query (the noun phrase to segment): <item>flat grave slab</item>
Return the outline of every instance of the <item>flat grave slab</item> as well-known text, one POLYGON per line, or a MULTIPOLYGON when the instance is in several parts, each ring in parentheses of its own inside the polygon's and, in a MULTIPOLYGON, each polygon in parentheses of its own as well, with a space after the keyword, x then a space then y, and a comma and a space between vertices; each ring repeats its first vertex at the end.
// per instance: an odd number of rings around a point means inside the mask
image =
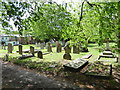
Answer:
MULTIPOLYGON (((30 53, 30 50, 28 49, 21 51, 24 53, 30 53)), ((41 50, 37 49, 34 49, 34 53, 36 53, 41 50)), ((20 51, 15 51, 18 53, 20 51)))
POLYGON ((114 54, 110 51, 105 51, 104 50, 103 55, 112 55, 114 54))
POLYGON ((24 59, 32 57, 35 57, 32 55, 23 55, 18 58, 20 59, 24 59))
POLYGON ((98 61, 98 62, 88 65, 88 66, 85 72, 84 73, 85 75, 92 76, 105 77, 106 77, 110 76, 111 70, 111 66, 109 65, 105 65, 102 63, 98 61))
POLYGON ((89 59, 92 55, 93 54, 88 54, 84 56, 83 55, 82 59, 89 59))
POLYGON ((81 69, 88 64, 88 61, 80 58, 76 59, 64 65, 63 66, 67 69, 77 70, 81 69))

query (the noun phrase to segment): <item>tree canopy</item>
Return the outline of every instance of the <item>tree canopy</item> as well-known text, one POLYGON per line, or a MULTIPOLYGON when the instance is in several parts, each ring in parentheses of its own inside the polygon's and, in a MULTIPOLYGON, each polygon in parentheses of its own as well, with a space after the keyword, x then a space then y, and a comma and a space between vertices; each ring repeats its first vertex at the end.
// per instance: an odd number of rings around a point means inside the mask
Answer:
POLYGON ((88 42, 91 41, 97 42, 101 46, 105 40, 108 39, 113 41, 118 42, 119 31, 118 18, 119 7, 118 6, 118 2, 97 2, 91 3, 86 0, 85 0, 81 3, 68 3, 58 4, 55 2, 50 1, 35 3, 37 2, 28 2, 30 3, 24 2, 2 2, 2 16, 1 20, 3 28, 6 32, 6 33, 10 33, 14 28, 13 27, 9 22, 12 20, 14 23, 15 28, 17 28, 17 31, 12 32, 14 33, 18 33, 17 32, 21 35, 31 35, 38 40, 52 39, 56 40, 60 40, 62 39, 67 40, 69 39, 73 44, 80 42, 87 46, 88 42))

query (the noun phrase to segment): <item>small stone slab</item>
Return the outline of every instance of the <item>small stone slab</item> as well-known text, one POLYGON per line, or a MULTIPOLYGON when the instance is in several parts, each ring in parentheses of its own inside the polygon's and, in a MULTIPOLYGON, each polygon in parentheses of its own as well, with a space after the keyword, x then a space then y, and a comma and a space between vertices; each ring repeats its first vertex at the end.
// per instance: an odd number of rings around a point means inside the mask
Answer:
POLYGON ((43 55, 51 54, 48 52, 47 53, 43 53, 43 55))
POLYGON ((23 55, 18 58, 20 59, 24 59, 32 57, 35 57, 32 55, 23 55))
POLYGON ((104 50, 103 55, 112 55, 114 54, 110 51, 105 51, 104 50))
POLYGON ((65 66, 63 67, 71 68, 77 70, 81 68, 82 69, 86 64, 87 66, 88 62, 89 61, 79 58, 77 59, 76 59, 62 66, 65 66))
POLYGON ((102 62, 113 63, 111 62, 117 63, 118 62, 118 58, 117 57, 115 58, 107 58, 103 59, 101 58, 98 60, 102 62))
MULTIPOLYGON (((30 53, 30 50, 28 49, 21 51, 24 53, 30 53)), ((34 49, 34 53, 36 53, 40 51, 39 49, 34 49)), ((15 51, 18 52, 20 51, 15 51)))
POLYGON ((101 57, 110 58, 116 58, 116 56, 114 55, 103 55, 103 54, 102 52, 99 56, 98 61, 101 57))
POLYGON ((83 56, 82 59, 89 59, 92 55, 93 54, 90 54, 83 56))

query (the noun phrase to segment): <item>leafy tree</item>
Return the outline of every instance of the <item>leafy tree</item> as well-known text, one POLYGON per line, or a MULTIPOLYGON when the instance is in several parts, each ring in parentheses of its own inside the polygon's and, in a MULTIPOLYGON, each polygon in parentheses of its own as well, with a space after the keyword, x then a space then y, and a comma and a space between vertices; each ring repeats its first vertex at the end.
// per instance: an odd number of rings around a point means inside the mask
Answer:
POLYGON ((2 2, 2 18, 0 20, 2 24, 3 29, 7 32, 5 33, 9 33, 8 34, 12 32, 13 30, 13 26, 11 25, 11 21, 15 22, 14 23, 16 29, 17 28, 20 35, 24 34, 23 33, 23 30, 28 28, 24 25, 26 23, 23 22, 23 18, 24 19, 26 14, 29 10, 30 6, 31 8, 30 4, 29 4, 26 2, 2 2))
POLYGON ((32 32, 31 34, 37 39, 43 40, 47 39, 51 39, 60 40, 62 38, 62 34, 63 34, 62 30, 64 30, 68 27, 66 26, 72 25, 69 22, 71 21, 71 17, 69 12, 67 12, 65 7, 62 5, 58 5, 57 3, 53 2, 48 2, 44 3, 39 3, 34 11, 30 16, 31 16, 30 19, 29 24, 31 27, 31 32, 32 32))

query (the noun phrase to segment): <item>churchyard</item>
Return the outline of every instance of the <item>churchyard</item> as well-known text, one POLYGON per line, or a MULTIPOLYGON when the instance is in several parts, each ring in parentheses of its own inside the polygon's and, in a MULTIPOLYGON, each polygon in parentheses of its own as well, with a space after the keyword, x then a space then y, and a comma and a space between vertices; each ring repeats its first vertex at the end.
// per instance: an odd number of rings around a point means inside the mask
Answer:
MULTIPOLYGON (((99 87, 101 84, 97 84, 99 83, 103 80, 104 81, 102 84, 107 82, 108 82, 108 85, 106 85, 107 88, 110 84, 110 86, 113 87, 117 85, 118 83, 115 78, 117 78, 115 76, 120 73, 119 68, 116 68, 120 65, 117 62, 117 58, 113 58, 109 57, 109 56, 104 58, 102 55, 104 56, 104 54, 111 55, 111 52, 109 51, 104 51, 106 47, 106 46, 105 42, 104 45, 101 47, 94 43, 89 43, 88 48, 88 52, 85 52, 81 51, 78 53, 75 52, 72 47, 67 47, 67 49, 69 48, 69 50, 67 52, 65 46, 60 48, 55 46, 55 44, 52 46, 53 45, 49 43, 49 48, 45 46, 41 48, 42 47, 33 44, 25 45, 12 46, 8 44, 8 46, 6 46, 6 50, 2 49, 0 51, 0 56, 5 62, 5 63, 9 61, 10 62, 21 66, 27 68, 31 69, 36 70, 40 73, 46 75, 51 78, 55 78, 56 80, 60 80, 72 82, 73 84, 73 82, 78 85, 87 83, 89 84, 94 81, 96 80, 96 87, 99 87), (109 81, 104 79, 109 78, 109 81), (112 82, 113 83, 116 83, 113 85, 111 86, 112 82), (99 78, 94 78, 97 77, 99 78), (101 78, 100 80, 98 79, 101 78), (92 77, 92 81, 91 79, 92 77)), ((115 49, 114 50, 115 43, 110 43, 110 48, 115 55, 117 56, 115 49)), ((58 45, 58 41, 57 43, 56 45, 58 45)), ((88 85, 85 87, 89 87, 88 85)))

